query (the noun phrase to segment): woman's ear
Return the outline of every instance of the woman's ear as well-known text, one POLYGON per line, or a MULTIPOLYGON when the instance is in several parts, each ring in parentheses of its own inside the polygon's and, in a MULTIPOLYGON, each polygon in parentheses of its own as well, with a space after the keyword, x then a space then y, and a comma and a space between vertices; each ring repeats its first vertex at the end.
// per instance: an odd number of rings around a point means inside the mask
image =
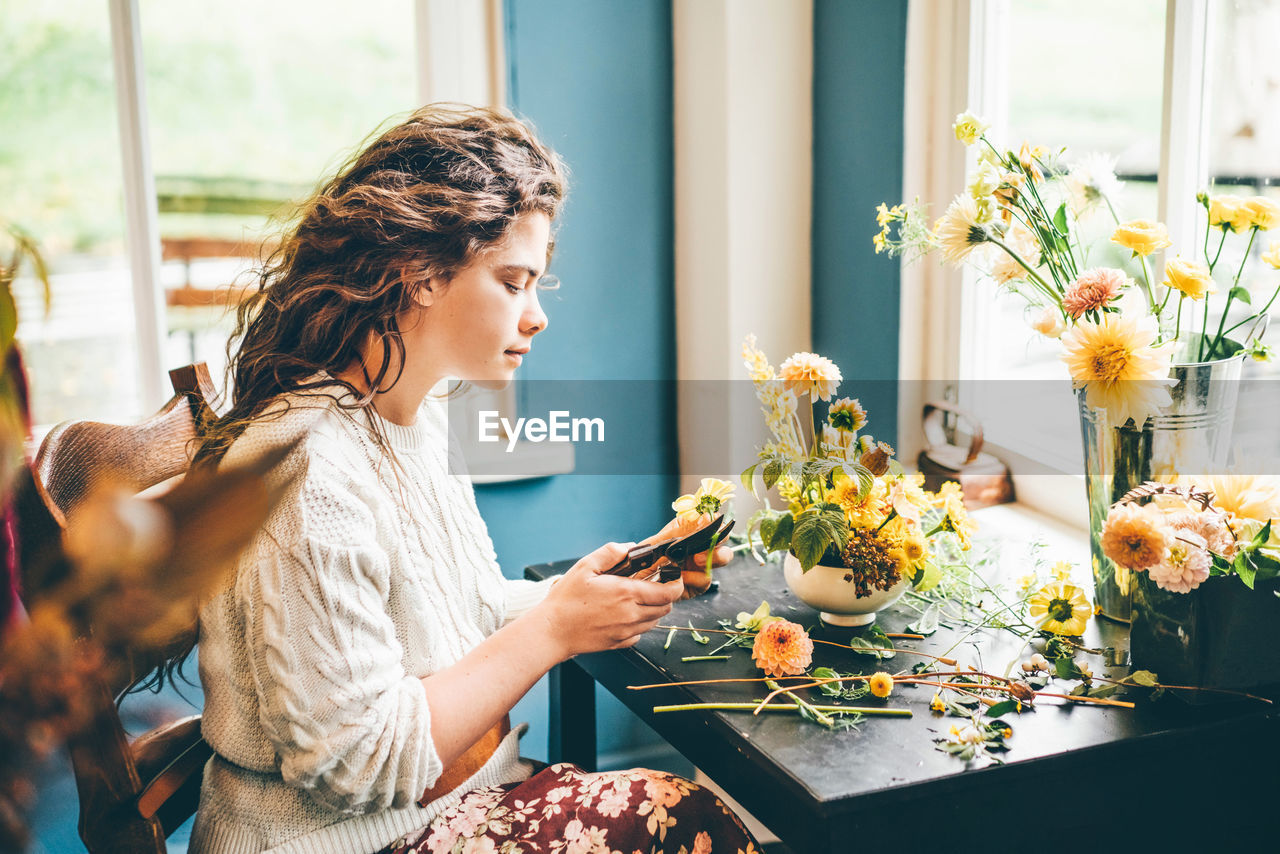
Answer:
POLYGON ((429 307, 434 302, 436 282, 428 277, 415 280, 409 280, 406 286, 410 288, 410 297, 418 307, 423 308, 429 307))

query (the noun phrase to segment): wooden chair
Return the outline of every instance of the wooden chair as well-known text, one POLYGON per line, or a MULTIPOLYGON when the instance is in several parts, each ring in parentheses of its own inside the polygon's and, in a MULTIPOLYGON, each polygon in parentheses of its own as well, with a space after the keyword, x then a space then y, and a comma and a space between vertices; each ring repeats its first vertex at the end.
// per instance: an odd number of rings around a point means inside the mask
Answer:
MULTIPOLYGON (((60 550, 66 519, 97 485, 109 482, 139 492, 183 473, 189 467, 197 438, 214 415, 212 382, 206 365, 199 363, 169 372, 176 394, 157 414, 137 425, 125 426, 82 421, 61 423, 44 439, 30 475, 17 487, 25 592, 52 589, 57 573, 69 571, 60 550)), ((195 813, 204 764, 213 753, 201 736, 199 714, 161 725, 129 743, 121 724, 116 698, 135 683, 142 671, 136 668, 120 685, 100 680, 94 687, 98 709, 92 728, 69 743, 80 803, 79 832, 89 852, 165 852, 165 838, 195 813)))

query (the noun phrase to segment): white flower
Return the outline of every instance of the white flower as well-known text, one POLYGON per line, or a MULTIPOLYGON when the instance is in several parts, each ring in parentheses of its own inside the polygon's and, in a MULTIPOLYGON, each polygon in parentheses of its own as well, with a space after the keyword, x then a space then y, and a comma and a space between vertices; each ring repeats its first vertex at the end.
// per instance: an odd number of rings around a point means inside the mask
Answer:
POLYGON ((1123 183, 1118 180, 1115 174, 1116 158, 1106 154, 1093 152, 1084 155, 1076 162, 1071 164, 1065 182, 1069 192, 1072 211, 1078 216, 1095 207, 1106 199, 1115 200, 1123 187, 1123 183))
POLYGON ((978 202, 969 195, 959 195, 952 202, 945 213, 934 225, 933 232, 946 262, 956 265, 962 264, 973 250, 989 242, 989 234, 983 223, 983 218, 978 202))
POLYGON ((1048 338, 1056 339, 1062 335, 1066 328, 1061 312, 1054 307, 1050 306, 1042 309, 1034 314, 1028 322, 1035 331, 1048 338))

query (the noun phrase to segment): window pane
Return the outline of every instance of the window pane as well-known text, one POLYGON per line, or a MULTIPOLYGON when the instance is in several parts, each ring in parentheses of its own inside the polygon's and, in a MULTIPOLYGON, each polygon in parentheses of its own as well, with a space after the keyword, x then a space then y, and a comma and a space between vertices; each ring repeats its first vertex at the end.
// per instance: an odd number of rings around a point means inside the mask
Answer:
POLYGON ((71 418, 117 419, 136 416, 139 404, 131 286, 125 251, 121 166, 107 3, 96 0, 64 0, 58 3, 9 3, 0 17, 0 113, 4 118, 4 132, 0 134, 0 216, 32 233, 52 271, 52 301, 47 315, 40 290, 31 279, 20 279, 15 286, 20 322, 17 335, 29 370, 34 422, 44 426, 71 418))
POLYGON ((208 291, 250 281, 245 273, 261 239, 270 232, 270 216, 288 212, 288 202, 306 194, 322 176, 336 168, 364 137, 388 117, 415 107, 415 80, 413 4, 395 0, 364 0, 357 16, 340 0, 320 0, 265 3, 235 0, 212 4, 191 0, 144 0, 141 5, 153 158, 164 262, 163 279, 172 302, 214 304, 170 306, 168 358, 171 366, 203 359, 221 381, 227 336, 233 324, 222 297, 208 291))
MULTIPOLYGON (((1280 0, 1225 0, 1212 6, 1214 31, 1213 60, 1210 84, 1209 167, 1211 195, 1230 194, 1244 197, 1260 195, 1280 204, 1280 54, 1275 47, 1275 34, 1280 32, 1280 0)), ((1246 259, 1247 236, 1228 233, 1215 271, 1220 282, 1240 271, 1240 283, 1251 292, 1254 306, 1261 308, 1280 285, 1280 273, 1260 260, 1270 243, 1280 241, 1280 229, 1258 233, 1246 259)), ((1233 305, 1229 326, 1252 314, 1247 306, 1233 305)), ((1209 241, 1209 253, 1214 256, 1221 234, 1212 234, 1209 241)), ((1274 346, 1280 345, 1280 336, 1273 327, 1266 339, 1274 346)), ((1250 327, 1242 326, 1236 333, 1241 339, 1250 327)), ((1250 371, 1262 370, 1260 366, 1250 365, 1250 371)))

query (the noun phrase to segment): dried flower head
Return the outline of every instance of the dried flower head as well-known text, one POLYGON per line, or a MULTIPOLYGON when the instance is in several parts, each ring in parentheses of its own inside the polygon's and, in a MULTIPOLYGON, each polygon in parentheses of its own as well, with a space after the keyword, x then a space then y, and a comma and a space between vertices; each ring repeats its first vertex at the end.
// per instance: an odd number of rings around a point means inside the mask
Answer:
POLYGON ((875 446, 861 455, 858 462, 870 471, 873 475, 878 476, 885 474, 888 470, 890 458, 894 455, 895 451, 891 446, 884 442, 877 442, 875 446))
POLYGON ((813 643, 801 625, 782 619, 777 619, 766 623, 756 636, 752 650, 753 662, 769 676, 774 677, 802 674, 812 663, 813 643))
POLYGON ((842 561, 849 571, 844 578, 854 585, 858 596, 869 596, 874 590, 887 591, 901 580, 900 562, 894 544, 872 528, 856 528, 851 530, 842 554, 842 561))
POLYGON ((1093 268, 1083 272, 1067 288, 1062 298, 1062 307, 1074 320, 1090 311, 1099 311, 1120 295, 1121 291, 1133 284, 1133 280, 1121 271, 1113 268, 1093 268))

